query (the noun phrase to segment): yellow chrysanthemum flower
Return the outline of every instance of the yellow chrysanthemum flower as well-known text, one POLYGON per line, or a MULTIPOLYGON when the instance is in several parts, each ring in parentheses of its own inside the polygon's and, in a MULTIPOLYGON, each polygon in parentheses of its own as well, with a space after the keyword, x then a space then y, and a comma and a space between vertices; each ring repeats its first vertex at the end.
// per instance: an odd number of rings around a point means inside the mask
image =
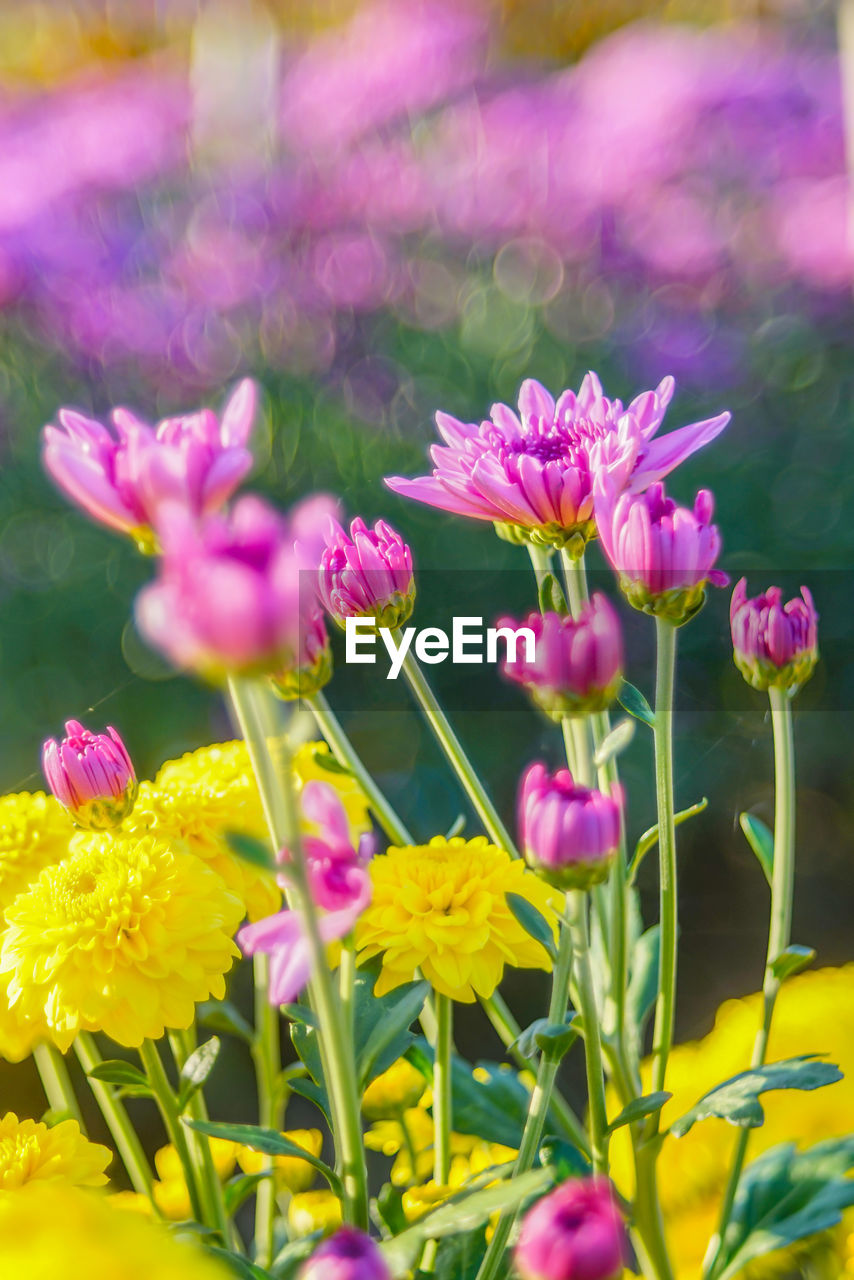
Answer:
POLYGON ((400 1058, 369 1084, 363 1096, 362 1105, 363 1114, 370 1120, 379 1120, 393 1118, 416 1106, 425 1094, 427 1082, 422 1074, 405 1058, 400 1058))
POLYGON ((67 814, 54 798, 41 792, 31 793, 24 792, 0 797, 0 919, 5 910, 44 868, 60 860, 67 854, 69 842, 76 830, 67 814))
POLYGON ((401 1203, 404 1215, 409 1222, 413 1222, 457 1193, 473 1178, 489 1169, 514 1162, 519 1153, 512 1148, 478 1139, 472 1139, 473 1145, 467 1155, 458 1154, 452 1158, 447 1185, 438 1184, 432 1179, 419 1186, 410 1187, 403 1192, 401 1203))
MULTIPOLYGON (((750 1132, 748 1160, 796 1135, 801 1148, 854 1132, 854 965, 805 973, 785 982, 778 997, 768 1051, 768 1061, 781 1060, 814 1050, 823 1052, 845 1072, 843 1081, 813 1092, 784 1091, 762 1094, 765 1123, 750 1132)), ((659 1184, 668 1237, 679 1280, 697 1280, 710 1235, 715 1228, 738 1130, 721 1119, 709 1119, 695 1125, 683 1138, 666 1137, 659 1158, 659 1184)), ((664 1128, 717 1084, 747 1068, 760 1015, 761 993, 725 1003, 718 1011, 714 1027, 704 1039, 675 1047, 668 1062, 667 1087, 674 1094, 661 1113, 664 1128)), ((612 1174, 620 1191, 631 1196, 633 1181, 627 1133, 617 1130, 612 1143, 612 1174)), ((791 1273, 793 1253, 788 1250, 757 1259, 744 1274, 752 1280, 766 1280, 791 1273)), ((797 1246, 798 1253, 823 1254, 829 1249, 829 1236, 813 1237, 797 1246)), ((844 1232, 838 1238, 835 1276, 844 1267, 844 1232)), ((641 1073, 645 1092, 651 1088, 651 1062, 644 1063, 641 1073)))
MULTIPOLYGON (((295 1194, 308 1191, 316 1176, 316 1169, 306 1161, 291 1156, 277 1156, 272 1159, 276 1188, 295 1194)), ((315 1157, 319 1157, 322 1149, 323 1135, 318 1129, 285 1131, 282 1136, 315 1157)), ((241 1168, 247 1174, 258 1173, 268 1167, 268 1158, 261 1153, 241 1146, 237 1151, 237 1158, 241 1168)))
POLYGON ((526 899, 554 924, 555 891, 510 855, 480 836, 471 840, 435 837, 427 846, 393 847, 370 864, 373 898, 357 925, 356 942, 362 961, 380 955, 383 967, 374 990, 379 996, 412 979, 419 968, 437 992, 461 1002, 473 1002, 477 996, 490 997, 502 978, 505 964, 521 968, 551 969, 551 961, 543 947, 524 930, 507 906, 506 895, 511 892, 526 899))
POLYGON ((295 1235, 304 1236, 320 1230, 329 1235, 340 1226, 343 1220, 341 1202, 331 1190, 317 1190, 302 1192, 293 1196, 288 1206, 288 1224, 295 1235))
POLYGON ((107 1183, 104 1171, 112 1159, 112 1153, 107 1147, 91 1142, 82 1134, 77 1121, 69 1119, 51 1127, 31 1119, 20 1119, 11 1111, 0 1119, 0 1191, 7 1192, 16 1190, 35 1181, 61 1180, 74 1185, 92 1187, 107 1183))
MULTIPOLYGON (((183 1221, 192 1218, 193 1214, 191 1201, 180 1157, 175 1147, 169 1143, 155 1152, 154 1163, 158 1178, 152 1183, 152 1196, 162 1216, 172 1221, 183 1221)), ((229 1140, 213 1137, 208 1139, 214 1168, 220 1180, 224 1181, 233 1171, 237 1160, 238 1146, 229 1140)), ((148 1203, 147 1197, 141 1197, 148 1203)))
POLYGON ((17 1195, 0 1195, 0 1275, 25 1277, 29 1280, 53 1280, 74 1275, 107 1280, 211 1280, 227 1280, 232 1273, 192 1240, 175 1238, 163 1225, 121 1207, 116 1198, 55 1182, 30 1186, 17 1195))
MULTIPOLYGON (((432 1118, 422 1105, 407 1109, 396 1118, 375 1122, 366 1133, 364 1139, 367 1148, 395 1158, 390 1177, 392 1184, 398 1187, 424 1183, 432 1175, 434 1131, 432 1118)), ((452 1132, 450 1136, 451 1167, 450 1184, 459 1185, 475 1172, 480 1172, 494 1164, 502 1163, 505 1157, 501 1153, 511 1153, 506 1158, 516 1158, 512 1149, 488 1143, 474 1136, 452 1132), (483 1163, 484 1152, 490 1157, 483 1163)))
POLYGON ((43 1012, 52 1037, 64 1051, 79 1030, 104 1031, 120 1044, 136 1048, 145 1037, 156 1039, 168 1028, 187 1029, 192 1023, 197 1001, 225 996, 224 976, 239 953, 231 938, 243 916, 243 904, 201 860, 152 837, 137 838, 104 833, 76 837, 70 855, 57 866, 45 869, 7 912, 8 925, 0 959, 0 971, 10 973, 9 999, 27 1018, 43 1012))

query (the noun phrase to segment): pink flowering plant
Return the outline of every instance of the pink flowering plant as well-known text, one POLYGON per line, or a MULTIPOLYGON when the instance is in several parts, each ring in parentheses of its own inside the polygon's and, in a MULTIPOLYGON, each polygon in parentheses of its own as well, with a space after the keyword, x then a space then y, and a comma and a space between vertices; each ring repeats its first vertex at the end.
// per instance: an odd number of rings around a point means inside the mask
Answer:
POLYGON ((761 1016, 751 1059, 668 1121, 679 969, 677 827, 705 806, 677 812, 673 783, 677 643, 684 625, 696 626, 709 590, 727 584, 710 491, 682 507, 662 482, 726 428, 728 413, 661 433, 675 387, 670 377, 622 405, 589 372, 576 394, 524 381, 516 410, 501 404, 469 424, 439 411, 431 476, 387 480, 394 492, 458 517, 490 522, 530 570, 531 613, 523 623, 495 613, 507 649, 496 677, 545 714, 515 799, 497 803, 409 646, 418 575, 406 537, 384 520, 343 524, 337 499, 313 494, 286 511, 240 488, 248 473, 256 387, 242 382, 219 417, 206 408, 150 427, 127 410, 115 410, 112 430, 69 409, 44 431, 44 463, 53 480, 83 511, 151 553, 152 576, 136 597, 135 622, 146 642, 177 669, 222 691, 243 741, 204 749, 191 785, 175 790, 180 760, 141 784, 117 730, 96 733, 69 719, 64 740, 46 742, 42 764, 50 791, 72 820, 65 857, 40 875, 65 886, 51 909, 68 915, 62 951, 29 976, 21 960, 27 913, 14 904, 0 962, 13 1006, 25 1010, 39 1042, 36 1060, 52 1105, 79 1114, 61 1051, 74 1042, 136 1194, 157 1214, 169 1213, 123 1103, 123 1091, 156 1102, 173 1146, 192 1228, 223 1272, 263 1280, 617 1280, 627 1272, 651 1280, 676 1280, 677 1269, 661 1211, 660 1153, 695 1125, 727 1121, 734 1127, 727 1186, 706 1250, 702 1280, 733 1280, 756 1258, 828 1228, 854 1200, 850 1149, 828 1143, 821 1177, 797 1147, 780 1148, 769 1185, 768 1156, 748 1160, 747 1135, 764 1120, 759 1096, 770 1090, 818 1090, 840 1079, 838 1068, 817 1053, 777 1062, 767 1052, 780 987, 812 957, 791 939, 795 844, 793 699, 818 662, 817 615, 810 591, 787 603, 776 585, 750 599, 743 579, 732 594, 732 643, 738 671, 769 700, 776 792, 774 830, 745 814, 742 825, 771 885, 761 1016), (474 834, 409 829, 337 718, 329 698, 349 674, 334 670, 326 617, 347 631, 354 620, 401 646, 400 670, 468 808, 474 834), (172 858, 150 934, 135 944, 132 998, 106 1027, 90 1011, 76 1040, 61 979, 72 959, 83 965, 93 1001, 113 991, 129 923, 95 947, 81 928, 74 895, 96 891, 74 862, 95 838, 100 869, 118 852, 121 876, 140 840, 146 855, 121 892, 130 902, 158 859, 172 858), (201 953, 180 952, 185 976, 208 964, 205 892, 225 895, 215 919, 229 950, 252 961, 253 1019, 225 998, 223 972, 209 980, 192 1021, 167 1002, 161 1036, 122 1030, 149 1009, 180 859, 195 859, 198 907, 181 907, 183 927, 202 930, 201 953), (232 1099, 233 1121, 211 1117, 204 1092, 210 1075, 222 1075, 217 1036, 195 1040, 204 1027, 248 1045, 256 1074, 257 1102, 232 1099), (642 835, 620 779, 620 756, 636 735, 648 735, 658 822, 642 835), (454 1048, 455 1017, 477 1000, 503 1043, 505 1063, 468 1063, 454 1048), (520 1026, 499 988, 512 967, 548 973, 548 997, 520 1026), (623 637, 627 603, 656 637, 654 691, 649 702, 627 677, 654 684, 623 637), (644 922, 636 882, 639 863, 658 859, 658 910, 644 922), (564 1094, 560 1066, 570 1054, 583 1061, 586 1097, 574 1108, 564 1094), (140 1065, 96 1057, 93 1028, 139 1052, 140 1065), (615 589, 588 594, 586 556, 602 555, 615 589), (286 1127, 293 1103, 314 1109, 317 1142, 286 1127), (224 1184, 217 1162, 224 1150, 241 1152, 245 1173, 224 1184), (297 1059, 283 1066, 280 1032, 285 1027, 297 1059))

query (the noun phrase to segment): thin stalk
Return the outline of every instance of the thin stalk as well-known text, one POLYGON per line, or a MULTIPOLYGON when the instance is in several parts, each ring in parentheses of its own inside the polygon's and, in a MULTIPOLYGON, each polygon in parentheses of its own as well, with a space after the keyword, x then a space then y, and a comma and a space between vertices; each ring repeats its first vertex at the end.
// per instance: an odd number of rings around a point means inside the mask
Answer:
POLYGON ((319 728, 339 763, 350 771, 367 797, 370 806, 384 832, 393 843, 406 846, 414 843, 412 836, 378 787, 355 750, 323 693, 319 692, 306 700, 311 709, 319 728))
POLYGON ((450 1143, 452 1127, 452 1086, 451 1071, 453 1044, 453 1001, 447 996, 436 993, 437 1037, 435 1050, 433 1085, 434 1157, 434 1178, 437 1184, 445 1187, 449 1182, 451 1159, 450 1143))
MULTIPOLYGON (((763 987, 762 1019, 756 1035, 750 1066, 756 1069, 765 1063, 774 1011, 781 984, 773 969, 774 962, 790 944, 795 862, 795 804, 796 794, 793 726, 791 703, 787 691, 772 687, 769 691, 774 744, 775 770, 775 805, 774 850, 769 931, 763 987)), ((746 1156, 750 1130, 744 1127, 740 1132, 735 1145, 733 1161, 724 1197, 718 1229, 710 1244, 703 1275, 713 1277, 717 1274, 721 1249, 734 1204, 746 1156)))
POLYGON ((533 569, 535 573, 537 584, 539 590, 547 574, 551 572, 552 560, 552 552, 544 548, 528 543, 528 550, 533 569))
MULTIPOLYGON (((540 1059, 536 1083, 531 1095, 520 1147, 514 1167, 514 1177, 531 1169, 536 1157, 549 1107, 559 1063, 552 1055, 543 1054, 540 1059)), ((562 1023, 566 1020, 569 980, 573 957, 571 932, 568 927, 562 925, 549 1003, 548 1019, 549 1023, 562 1023)), ((513 1211, 501 1214, 475 1280, 494 1280, 502 1264, 507 1243, 516 1215, 513 1211)))
MULTIPOLYGON (((202 1191, 202 1198, 226 1244, 230 1243, 231 1231, 225 1209, 222 1185, 213 1160, 210 1139, 205 1135, 190 1129, 187 1133, 188 1146, 198 1185, 202 1191)), ((187 1059, 196 1047, 191 1031, 170 1031, 168 1037, 179 1076, 187 1059)), ((206 1122, 209 1118, 201 1087, 193 1094, 188 1103, 187 1110, 193 1120, 206 1122)))
POLYGON ((569 555, 565 548, 561 548, 561 561, 569 606, 573 617, 577 619, 589 598, 586 575, 584 556, 574 559, 569 555))
POLYGON ((640 1261, 642 1274, 650 1280, 674 1280, 674 1273, 670 1260, 664 1232, 663 1220, 656 1185, 656 1163, 658 1146, 655 1142, 646 1144, 638 1143, 635 1148, 636 1190, 634 1206, 635 1226, 632 1233, 633 1242, 640 1261))
MULTIPOLYGON (((531 1065, 516 1043, 522 1030, 500 993, 496 990, 491 998, 481 998, 480 1002, 492 1025, 507 1050, 520 1069, 528 1071, 531 1065)), ((566 1137, 586 1156, 590 1157, 590 1145, 586 1131, 572 1109, 556 1087, 552 1094, 550 1110, 553 1120, 563 1131, 566 1137)))
MULTIPOLYGON (((141 1144, 124 1106, 113 1087, 89 1076, 89 1085, 118 1150, 134 1190, 151 1198, 152 1178, 151 1170, 141 1144)), ((103 1062, 91 1033, 79 1032, 74 1042, 74 1049, 82 1068, 87 1074, 103 1062)))
POLYGON ((334 988, 319 927, 317 911, 307 881, 301 846, 297 804, 292 780, 290 752, 285 737, 279 741, 278 761, 273 760, 263 726, 264 707, 254 704, 258 692, 269 699, 273 696, 241 679, 230 682, 231 697, 245 736, 275 848, 287 848, 290 854, 289 870, 294 902, 300 912, 312 963, 312 977, 309 988, 310 998, 320 1024, 319 1045, 332 1114, 334 1140, 344 1188, 344 1221, 368 1230, 368 1201, 367 1178, 361 1128, 357 1082, 347 1050, 347 1041, 338 994, 334 988))
POLYGON ((575 959, 573 965, 583 1025, 588 1093, 590 1137, 593 1173, 607 1174, 608 1169, 608 1140, 603 1061, 598 1012, 593 982, 587 916, 587 897, 583 890, 574 890, 566 896, 575 959))
POLYGON ((420 667, 410 650, 403 660, 403 670, 423 714, 490 837, 494 843, 518 858, 518 851, 507 829, 504 825, 445 714, 426 680, 420 667))
MULTIPOLYGON (((657 807, 659 831, 661 958, 653 1040, 653 1091, 664 1091, 667 1065, 673 1042, 677 969, 677 943, 678 909, 673 770, 673 700, 677 630, 669 621, 656 618, 657 656, 654 735, 657 807)), ((649 1137, 658 1131, 658 1112, 648 1127, 649 1137)))
POLYGON ((209 1204, 205 1206, 197 1180, 197 1173, 190 1154, 186 1131, 181 1122, 174 1093, 165 1071, 157 1046, 153 1041, 145 1039, 139 1049, 139 1055, 153 1092, 170 1141, 174 1147, 181 1163, 194 1217, 200 1223, 216 1229, 216 1224, 209 1204))
POLYGON ((64 1058, 56 1046, 47 1041, 34 1046, 33 1056, 49 1107, 56 1113, 65 1113, 77 1122, 82 1133, 86 1135, 86 1129, 64 1058))

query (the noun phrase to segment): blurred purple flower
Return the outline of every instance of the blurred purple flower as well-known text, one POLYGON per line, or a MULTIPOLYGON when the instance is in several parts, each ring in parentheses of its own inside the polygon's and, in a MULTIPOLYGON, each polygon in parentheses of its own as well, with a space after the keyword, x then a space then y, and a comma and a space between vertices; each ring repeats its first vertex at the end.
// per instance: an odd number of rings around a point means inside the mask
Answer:
POLYGON ((367 1235, 355 1227, 343 1226, 331 1238, 322 1243, 303 1265, 298 1274, 298 1280, 392 1280, 392 1274, 378 1245, 367 1235))
POLYGON ((604 476, 617 492, 639 492, 665 475, 722 431, 731 417, 728 412, 654 439, 674 391, 673 378, 665 378, 656 389, 639 395, 625 410, 621 401, 606 398, 595 372, 586 375, 578 394, 564 390, 557 402, 541 384, 529 378, 521 386, 518 414, 504 404, 493 405, 490 419, 478 424, 465 424, 440 411, 435 419, 446 446, 432 446, 431 455, 435 466, 431 476, 409 480, 393 476, 385 482, 393 491, 448 511, 494 522, 502 537, 549 546, 569 546, 577 555, 594 532, 594 481, 604 476))

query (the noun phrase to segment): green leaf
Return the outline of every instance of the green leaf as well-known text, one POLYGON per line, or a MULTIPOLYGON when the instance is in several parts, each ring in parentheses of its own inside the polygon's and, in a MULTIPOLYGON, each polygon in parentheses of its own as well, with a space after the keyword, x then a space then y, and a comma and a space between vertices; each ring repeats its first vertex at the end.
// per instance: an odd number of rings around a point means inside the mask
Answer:
POLYGON ((623 719, 606 735, 594 757, 594 765, 599 769, 612 758, 623 752, 631 742, 634 736, 636 722, 632 719, 623 719))
POLYGON ((291 1092, 305 1098, 314 1104, 322 1114, 328 1125, 331 1125, 330 1113, 331 1109, 325 1088, 317 1084, 310 1078, 292 1078, 289 1083, 291 1092))
POLYGON ((537 1019, 524 1030, 517 1039, 516 1043, 521 1053, 528 1059, 534 1059, 540 1051, 548 1060, 560 1062, 579 1035, 578 1015, 574 1013, 566 1023, 550 1024, 546 1018, 537 1019))
POLYGON ((771 1252, 788 1247, 800 1240, 839 1225, 844 1210, 854 1204, 854 1181, 848 1175, 854 1165, 854 1138, 848 1137, 823 1142, 799 1152, 791 1142, 765 1152, 745 1168, 741 1178, 730 1221, 721 1249, 721 1280, 734 1280, 750 1262, 771 1252))
POLYGON ((233 1035, 251 1045, 254 1037, 253 1029, 237 1008, 231 1002, 211 1000, 204 1002, 197 1007, 197 1017, 199 1024, 214 1031, 233 1035))
POLYGON ((269 1280, 270 1273, 263 1270, 245 1258, 221 1247, 209 1245, 207 1250, 213 1255, 236 1276, 241 1280, 269 1280))
POLYGON ((739 817, 740 826, 752 850, 759 861, 769 885, 772 885, 773 875, 774 843, 773 834, 764 822, 756 816, 746 812, 742 812, 739 817))
POLYGON ((397 1274, 411 1268, 426 1239, 442 1239, 484 1226, 493 1213, 516 1208, 531 1197, 545 1191, 552 1181, 550 1170, 541 1169, 530 1171, 487 1188, 454 1196, 437 1209, 421 1218, 407 1230, 382 1244, 381 1248, 392 1273, 397 1274))
POLYGON ((538 594, 540 611, 543 613, 550 612, 556 613, 561 616, 567 616, 569 612, 563 590, 554 574, 547 572, 543 577, 539 585, 538 594))
POLYGON ((466 818, 464 814, 459 813, 445 835, 445 840, 450 840, 459 835, 464 831, 466 824, 466 818))
POLYGON ((815 949, 793 944, 788 947, 774 959, 771 966, 772 972, 778 981, 782 982, 800 972, 811 964, 816 955, 815 949))
POLYGON ((515 893, 506 893, 506 899, 507 905, 518 922, 526 932, 544 947, 550 957, 554 960, 556 956, 556 950, 553 931, 549 923, 542 913, 525 898, 515 893))
POLYGON ((194 1094, 202 1087, 214 1068, 221 1046, 218 1036, 212 1036, 189 1055, 181 1069, 180 1076, 181 1085, 178 1096, 178 1111, 183 1111, 194 1094))
POLYGON ((277 863, 269 845, 243 833, 232 831, 225 831, 225 840, 233 853, 242 860, 271 872, 277 873, 281 871, 281 867, 277 863))
MULTIPOLYGON (((475 1067, 454 1054, 451 1065, 454 1131, 515 1148, 519 1147, 531 1097, 513 1069, 491 1062, 479 1061, 475 1067), (478 1073, 479 1079, 473 1075, 474 1068, 478 1073)), ((430 1081, 433 1073, 433 1050, 423 1038, 419 1036, 407 1052, 406 1058, 430 1081)))
POLYGON ((251 1195, 255 1193, 259 1183, 268 1179, 272 1176, 272 1170, 264 1170, 256 1173, 237 1175, 229 1180, 223 1187, 224 1204, 227 1216, 232 1217, 251 1195))
POLYGON ((811 1091, 842 1080, 842 1073, 837 1066, 819 1059, 816 1055, 804 1055, 739 1073, 706 1094, 686 1113, 670 1126, 674 1137, 684 1136, 697 1121, 712 1117, 722 1118, 735 1125, 746 1127, 760 1127, 764 1121, 764 1114, 758 1097, 769 1090, 792 1089, 811 1091))
POLYGON ((627 1012, 636 1029, 636 1039, 641 1041, 647 1020, 654 1006, 657 994, 660 959, 660 925, 654 925, 640 936, 634 946, 631 958, 631 974, 627 994, 627 1012))
POLYGON ((311 1009, 298 1003, 289 1003, 281 1006, 281 1011, 286 1017, 292 1021, 317 1029, 319 1025, 316 1015, 311 1009))
POLYGON ((294 1157, 304 1161, 321 1173, 336 1194, 342 1194, 342 1186, 336 1174, 320 1159, 276 1131, 258 1126, 197 1120, 184 1120, 187 1126, 201 1133, 240 1144, 267 1155, 294 1157))
POLYGON ((142 1090, 147 1094, 151 1094, 151 1087, 147 1077, 141 1070, 129 1063, 122 1060, 105 1060, 94 1067, 86 1073, 89 1078, 101 1081, 109 1084, 121 1086, 133 1086, 142 1090))
POLYGON ((379 1216, 391 1235, 396 1235, 407 1229, 408 1223, 402 1207, 402 1200, 403 1190, 388 1182, 383 1185, 376 1199, 376 1205, 379 1216))
MULTIPOLYGON (((443 1238, 439 1245, 433 1275, 461 1280, 477 1280, 479 1269, 486 1251, 487 1245, 485 1227, 443 1238)), ((427 1280, 424 1272, 418 1272, 415 1280, 427 1280)))
POLYGON ((633 685, 624 680, 617 698, 621 706, 631 715, 649 726, 654 728, 655 720, 653 711, 643 694, 633 685))
POLYGON ((300 1266, 314 1251, 323 1238, 321 1232, 317 1231, 307 1236, 301 1237, 285 1244, 279 1252, 273 1262, 272 1273, 277 1280, 296 1280, 300 1266))
POLYGON ((556 1184, 571 1177, 588 1176, 591 1171, 590 1162, 578 1148, 563 1138, 547 1137, 540 1145, 537 1159, 539 1164, 552 1170, 556 1184))
POLYGON ((329 773, 340 775, 352 776, 352 771, 338 760, 336 756, 327 747, 319 746, 314 748, 312 755, 313 762, 320 768, 329 773))
POLYGON ((373 1079, 404 1054, 414 1038, 409 1029, 413 1021, 419 1016, 430 988, 425 980, 402 985, 380 998, 373 995, 375 975, 363 971, 357 977, 355 992, 355 1037, 357 1078, 360 1091, 364 1090, 373 1079))
MULTIPOLYGON (((644 832, 638 840, 627 874, 628 882, 633 883, 642 860, 658 840, 659 826, 655 824, 644 832)), ((708 797, 704 797, 699 801, 683 810, 677 812, 674 816, 674 824, 677 826, 694 816, 704 811, 708 805, 708 797)))
POLYGON ((626 1106, 608 1126, 609 1132, 658 1112, 673 1095, 668 1092, 655 1092, 634 1099, 626 1106))

